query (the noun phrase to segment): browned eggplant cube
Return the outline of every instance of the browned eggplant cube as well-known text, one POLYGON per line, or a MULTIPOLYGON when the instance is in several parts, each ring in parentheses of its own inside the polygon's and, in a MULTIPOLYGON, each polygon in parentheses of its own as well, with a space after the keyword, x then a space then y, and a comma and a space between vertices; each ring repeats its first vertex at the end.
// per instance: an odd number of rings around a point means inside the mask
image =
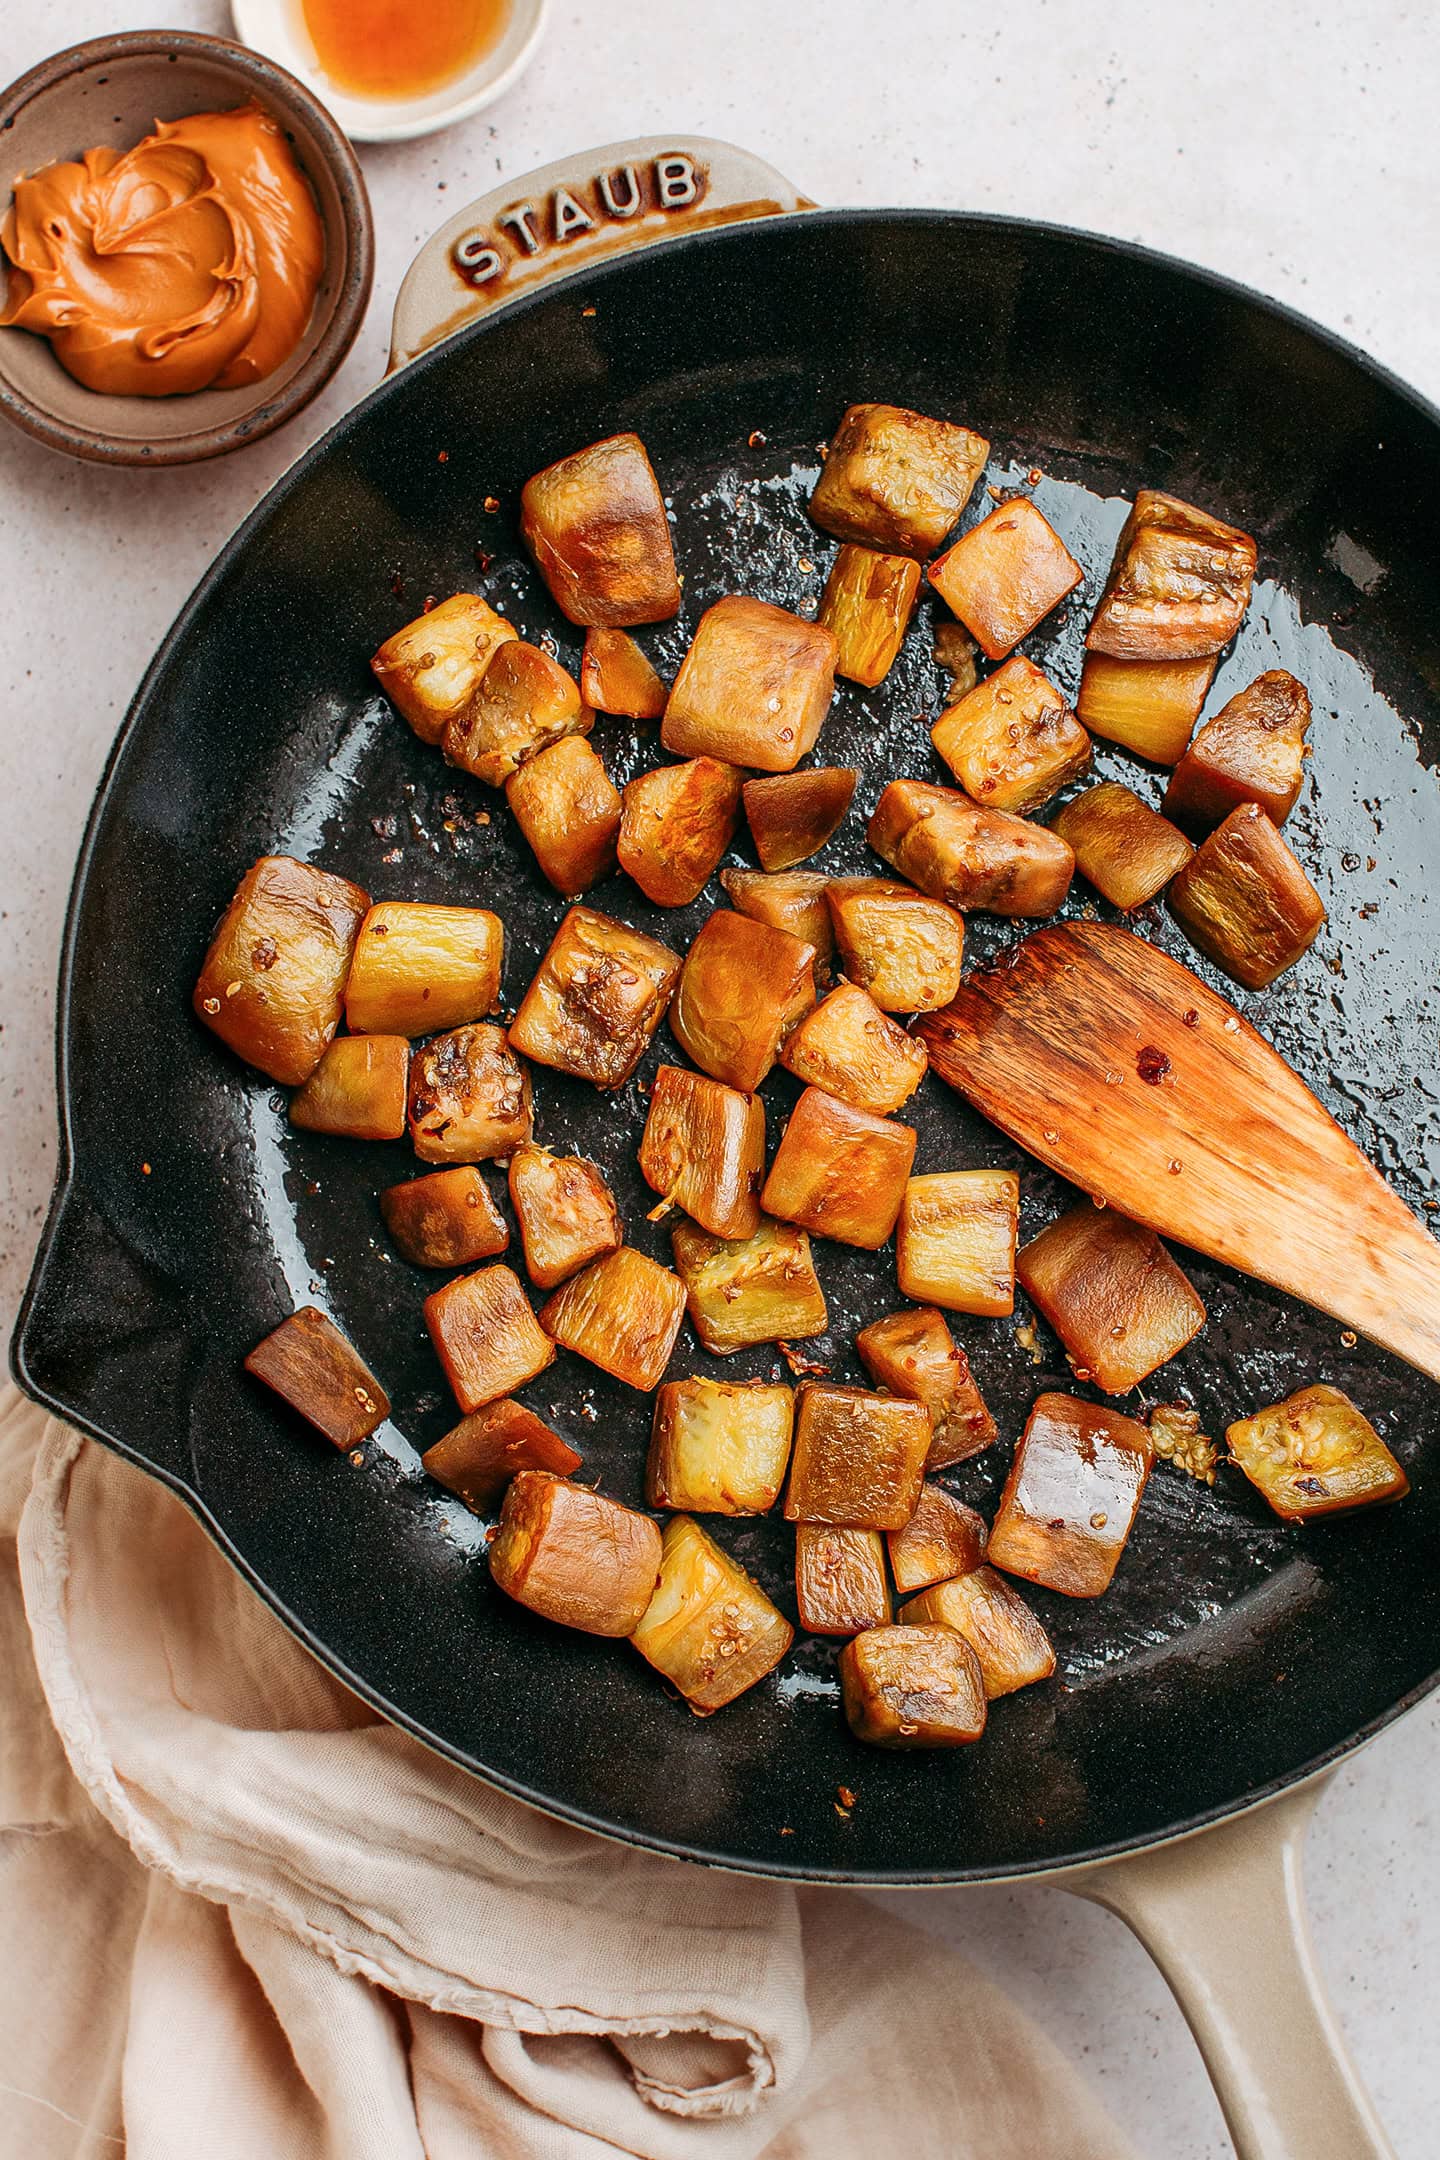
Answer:
POLYGON ((464 1267, 507 1250, 509 1229, 478 1168, 465 1163, 397 1184, 380 1193, 380 1206, 387 1229, 404 1257, 415 1265, 436 1268, 464 1267))
POLYGON ((953 1000, 961 980, 964 933, 963 918, 954 908, 895 880, 857 877, 831 880, 828 897, 838 950, 845 972, 885 1012, 935 1011, 953 1000))
POLYGON ((885 1567, 885 1550, 881 1535, 873 1530, 801 1523, 797 1525, 795 1577, 798 1616, 802 1628, 816 1635, 853 1636, 869 1628, 888 1625, 892 1618, 892 1605, 885 1567))
POLYGON ((677 1276, 634 1248, 623 1246, 574 1275, 545 1302, 539 1321, 555 1342, 643 1393, 654 1389, 663 1376, 685 1313, 685 1288, 677 1276))
POLYGON ((449 1282, 424 1300, 424 1317, 435 1348, 462 1411, 470 1413, 526 1384, 553 1361, 555 1344, 537 1323, 519 1279, 507 1265, 495 1264, 449 1282))
POLYGON ((1017 1449, 990 1532, 988 1559, 992 1565, 1072 1597, 1099 1596, 1108 1587, 1132 1527, 1154 1458, 1146 1427, 1114 1410, 1057 1393, 1044 1393, 1037 1399, 1017 1449))
POLYGON ((1044 804, 1087 767, 1091 757, 1091 740, 1050 678, 1021 655, 1016 655, 940 716, 931 731, 936 750, 970 796, 980 805, 1017 814, 1029 813, 1044 804))
POLYGON ((1011 1171, 981 1169, 912 1177, 906 1186, 897 1231, 897 1276, 902 1294, 920 1303, 971 1314, 998 1316, 1013 1311, 1015 1255, 1019 1197, 1018 1175, 1011 1171))
POLYGON ((913 611, 921 574, 919 563, 911 558, 847 543, 840 547, 830 571, 817 620, 837 638, 836 673, 865 687, 874 687, 884 679, 900 650, 913 611))
POLYGON ((949 1627, 900 1625, 871 1629, 848 1642, 838 1660, 846 1718, 857 1738, 869 1744, 896 1749, 956 1746, 979 1740, 985 1729, 987 1705, 982 1673, 975 1652, 964 1636, 949 1627))
POLYGON ((508 1177, 509 1194, 521 1235, 527 1271, 537 1288, 551 1290, 586 1265, 619 1249, 624 1239, 618 1210, 609 1186, 596 1165, 579 1158, 558 1156, 531 1143, 518 1149, 511 1158, 508 1177))
POLYGON ((329 1045, 316 1069, 291 1098, 288 1112, 291 1124, 307 1130, 374 1141, 399 1139, 405 1134, 406 1100, 410 1045, 405 1035, 340 1036, 329 1045))
POLYGON ((421 740, 438 746, 450 721, 467 707, 499 646, 517 638, 517 631, 478 595, 460 592, 439 604, 386 639, 370 662, 385 694, 421 740))
POLYGON ((834 930, 826 894, 830 880, 821 874, 805 872, 771 873, 728 868, 720 872, 720 881, 735 911, 787 933, 815 949, 814 971, 817 984, 828 982, 834 953, 834 930))
POLYGON ((979 911, 1014 917, 1045 917, 1055 914, 1065 901, 1074 872, 1074 856, 1068 845, 1052 831, 1002 811, 984 808, 959 791, 919 781, 897 779, 885 787, 868 828, 869 843, 886 862, 925 893, 962 912, 979 911))
POLYGON ((1066 1212, 1019 1252, 1015 1272, 1029 1297, 1060 1338, 1076 1376, 1112 1393, 1125 1393, 1177 1354, 1204 1324, 1206 1307, 1156 1234, 1109 1208, 1101 1210, 1086 1199, 1066 1212))
POLYGON ((880 1116, 895 1112, 915 1093, 928 1068, 926 1049, 883 1012, 865 990, 843 982, 794 1029, 782 1051, 781 1062, 797 1077, 854 1106, 880 1116))
POLYGON ((547 881, 566 897, 575 897, 615 871, 623 801, 590 743, 577 736, 557 742, 519 769, 506 784, 507 802, 547 881))
POLYGON ((647 1496, 651 1507, 731 1515, 762 1515, 775 1505, 784 1484, 793 1428, 793 1391, 787 1386, 761 1383, 731 1384, 699 1376, 663 1384, 657 1392, 647 1473, 647 1496))
POLYGON ((860 1358, 873 1382, 886 1390, 924 1404, 932 1418, 933 1436, 925 1467, 931 1473, 978 1454, 994 1442, 998 1431, 975 1381, 965 1352, 956 1345, 941 1314, 932 1307, 896 1313, 868 1325, 855 1338, 860 1358))
POLYGON ((522 1470, 541 1470, 565 1478, 581 1467, 582 1457, 528 1408, 508 1397, 491 1403, 463 1419, 420 1457, 426 1473, 459 1497, 474 1513, 487 1514, 515 1474, 522 1470))
POLYGON ((732 910, 718 910, 709 917, 692 944, 681 971, 670 1015, 671 1030, 692 1061, 713 1077, 743 1092, 753 1092, 769 1073, 789 1032, 815 1003, 812 946, 732 910))
POLYGON ((523 1000, 509 1034, 513 1047, 531 1060, 611 1090, 629 1079, 665 1014, 681 965, 679 957, 661 944, 595 910, 576 906, 567 913, 523 1000))
POLYGON ((1347 1394, 1331 1386, 1316 1383, 1228 1427, 1226 1436, 1231 1457, 1279 1516, 1292 1523, 1403 1497, 1409 1488, 1405 1472, 1383 1440, 1347 1394))
POLYGON ((621 627, 669 619, 681 604, 671 534, 661 490, 643 443, 634 433, 623 433, 598 441, 531 476, 521 494, 521 531, 557 604, 570 621, 583 626, 621 627))
POLYGON ((722 1240, 688 1223, 678 1223, 671 1234, 676 1268, 683 1283, 691 1322, 706 1351, 724 1356, 759 1343, 799 1341, 826 1332, 829 1315, 804 1231, 763 1218, 757 1232, 745 1240, 722 1240))
POLYGON ((1209 833, 1241 803, 1256 802, 1280 828, 1296 804, 1303 782, 1306 738, 1311 720, 1310 700, 1304 686, 1285 670, 1269 670, 1257 677, 1199 729, 1171 776, 1163 806, 1165 814, 1196 837, 1209 833))
POLYGON ((705 756, 770 772, 789 772, 813 749, 833 696, 835 640, 829 631, 762 600, 731 594, 714 603, 704 614, 670 692, 661 733, 662 746, 679 757, 705 756))
POLYGON ((442 744, 446 760, 490 786, 500 787, 532 757, 561 739, 591 732, 594 715, 582 704, 578 686, 564 668, 540 648, 518 639, 497 652, 473 698, 447 725, 442 744))
POLYGON ((1118 540, 1111 571, 1086 640, 1091 650, 1124 659, 1186 659, 1215 654, 1236 634, 1248 606, 1256 563, 1256 544, 1248 535, 1189 504, 1155 489, 1140 489, 1118 540))
POLYGON ((764 1176, 765 1114, 760 1098, 675 1066, 662 1065, 656 1073, 637 1163, 648 1184, 713 1234, 726 1240, 752 1237, 761 1222, 757 1195, 764 1176))
POLYGON ((368 1437, 389 1416, 390 1404, 385 1392, 343 1333, 318 1308, 308 1306, 299 1309, 259 1342, 244 1360, 244 1368, 267 1386, 338 1448, 349 1451, 368 1437))
POLYGON ((932 1431, 929 1414, 921 1403, 827 1382, 807 1382, 800 1388, 789 1482, 784 1511, 787 1520, 888 1531, 902 1529, 916 1510, 932 1431))
POLYGON ((499 994, 505 935, 500 918, 489 910, 407 902, 384 902, 371 907, 361 924, 345 990, 346 1023, 352 1034, 396 1034, 413 1037, 441 1032, 484 1017, 494 1008, 499 994))
POLYGON ((1004 659, 1083 579, 1082 568, 1029 497, 1019 496, 1003 502, 964 535, 926 571, 930 582, 992 660, 1004 659))
POLYGON ((984 1558, 987 1534, 984 1518, 940 1486, 928 1481, 922 1487, 915 1511, 907 1525, 886 1535, 896 1592, 905 1595, 979 1568, 984 1558))
POLYGON ((816 524, 836 537, 919 558, 933 554, 956 523, 984 471, 990 443, 967 428, 889 404, 868 403, 849 406, 835 430, 809 507, 816 524))
POLYGON ((668 691, 647 655, 624 630, 595 626, 587 629, 583 648, 580 685, 583 702, 594 710, 610 715, 645 721, 658 720, 663 714, 668 691))
POLYGON ((1117 743, 1153 763, 1173 766, 1185 749, 1208 692, 1217 664, 1213 656, 1182 660, 1127 660, 1092 651, 1086 655, 1077 702, 1077 716, 1089 732, 1117 743))
POLYGON ((695 1714, 707 1715, 727 1704, 768 1675, 793 1643, 794 1630, 757 1584, 688 1516, 678 1516, 665 1526, 659 1583, 631 1638, 636 1649, 684 1696, 695 1714))
POLYGON ((815 1234, 865 1249, 876 1250, 892 1235, 903 1200, 918 1137, 912 1128, 861 1110, 811 1086, 798 1098, 760 1196, 765 1212, 815 1234))
POLYGON ((701 893, 729 845, 739 820, 742 777, 735 767, 710 757, 697 757, 684 763, 654 768, 632 779, 625 788, 618 844, 619 865, 657 906, 687 906, 701 893))
POLYGON ((409 1119, 412 1140, 418 1157, 429 1162, 474 1162, 506 1157, 530 1139, 532 1128, 531 1086, 528 1070, 514 1053, 502 1028, 475 1024, 443 1034, 415 1051, 410 1064, 409 1119))
POLYGON ((488 1550, 491 1576, 502 1591, 543 1618, 605 1638, 631 1635, 653 1596, 661 1563, 662 1537, 653 1520, 595 1491, 539 1469, 518 1470, 505 1495, 498 1534, 488 1550))
POLYGON ((908 1601, 900 1613, 901 1622, 911 1625, 944 1625, 954 1629, 970 1643, 980 1665, 987 1700, 993 1700, 1050 1677, 1057 1662, 1050 1638, 1034 1612, 993 1568, 981 1566, 940 1583, 908 1601))
POLYGON ((854 795, 859 773, 852 768, 813 768, 806 771, 766 776, 743 783, 744 810, 760 862, 768 872, 779 872, 809 858, 827 843, 844 819, 854 795))
POLYGON ((298 1086, 311 1076, 339 1026, 344 987, 361 921, 369 906, 369 896, 352 882, 284 856, 261 857, 244 875, 213 936, 193 994, 194 1012, 234 1053, 282 1085, 298 1086))
POLYGON ((1062 807, 1050 828, 1072 847, 1080 873, 1114 906, 1128 911, 1151 901, 1188 861, 1194 849, 1184 835, 1120 782, 1104 782, 1089 789, 1062 807))
POLYGON ((1327 919, 1324 904, 1299 862, 1260 806, 1245 802, 1205 841, 1170 886, 1168 904, 1192 943, 1247 989, 1261 990, 1296 963, 1310 947, 1327 919))

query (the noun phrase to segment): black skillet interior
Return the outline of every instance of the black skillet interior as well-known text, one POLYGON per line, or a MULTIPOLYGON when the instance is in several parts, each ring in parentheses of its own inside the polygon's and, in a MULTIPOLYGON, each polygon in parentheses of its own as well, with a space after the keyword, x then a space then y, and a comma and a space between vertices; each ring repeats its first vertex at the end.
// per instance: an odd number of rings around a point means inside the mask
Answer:
MULTIPOLYGON (((105 788, 78 882, 62 995, 61 1094, 70 1161, 16 1344, 26 1386, 182 1490, 261 1589, 322 1656, 393 1717, 519 1795, 621 1836, 758 1870, 869 1880, 959 1879, 1061 1864, 1204 1820, 1338 1752, 1423 1688, 1440 1663, 1435 1386, 1296 1303, 1188 1255, 1211 1322, 1147 1397, 1190 1397, 1214 1434, 1234 1415, 1322 1377, 1352 1391, 1408 1465, 1415 1490, 1398 1508, 1301 1532, 1280 1527, 1233 1471, 1209 1491, 1160 1466, 1115 1586, 1098 1605, 1035 1596, 1061 1650, 1058 1680, 996 1705, 984 1744, 952 1757, 890 1757, 853 1743, 837 1710, 833 1645, 802 1641, 781 1674, 714 1719, 696 1721, 629 1649, 548 1629, 489 1587, 482 1526, 423 1476, 416 1456, 454 1417, 419 1312, 431 1282, 386 1250, 375 1193, 408 1171, 408 1152, 291 1133, 281 1100, 192 1023, 187 997, 213 920, 254 855, 283 848, 349 874, 380 896, 484 902, 505 916, 512 1005, 562 914, 495 797, 420 746, 375 695, 366 656, 430 595, 476 586, 574 666, 579 640, 549 604, 517 541, 516 495, 530 470, 609 430, 638 428, 673 499, 685 614, 643 640, 668 671, 706 603, 737 587, 811 610, 834 549, 803 514, 822 439, 850 400, 882 397, 969 422, 993 438, 992 483, 1032 488, 1090 573, 1083 594, 1026 648, 1073 691, 1085 615, 1129 493, 1144 480, 1193 498, 1259 535, 1262 583, 1211 707, 1265 664, 1293 666, 1316 701, 1311 782, 1290 832, 1332 911, 1316 950, 1270 994, 1238 998, 1417 1208, 1437 1186, 1440 803, 1440 428, 1416 399, 1296 319, 1178 265, 1063 232, 956 216, 843 212, 713 234, 595 271, 457 338, 377 392, 281 484, 203 583, 145 683, 105 788), (324 1302, 392 1390, 396 1414, 353 1468, 241 1377, 240 1355, 297 1302, 324 1302)), ((863 769, 857 808, 821 866, 865 868, 864 815, 894 773, 937 774, 923 716, 938 709, 927 605, 890 680, 873 693, 842 687, 819 755, 863 769)), ((574 1437, 608 1492, 640 1500, 649 1404, 565 1355, 526 1395, 574 1437)), ((594 1155, 615 1182, 634 1242, 669 1257, 632 1160, 646 1105, 537 1074, 540 1137, 594 1155)), ((986 1506, 1037 1389, 1072 1384, 1052 1337, 1020 1342, 1016 1322, 958 1322, 1003 1440, 949 1482, 986 1506)), ((1027 1235, 1053 1215, 1065 1191, 932 1080, 913 1106, 921 1169, 1018 1162, 1027 1235)), ((810 1350, 854 1378, 854 1326, 898 1305, 892 1257, 821 1246, 833 1331, 810 1350)), ((715 1528, 792 1612, 789 1532, 772 1521, 715 1528)), ((593 902, 681 946, 714 901, 667 916, 618 879, 593 902)), ((602 721, 595 739, 619 782, 656 758, 654 732, 602 721)), ((1161 777, 1101 745, 1096 764, 1157 800, 1161 777)), ((1139 931, 1190 958, 1163 911, 1146 910, 1139 931)), ((795 1089, 782 1074, 766 1085, 772 1142, 795 1089)), ((975 921, 974 958, 1012 939, 1014 926, 975 921)), ((684 1332, 671 1371, 716 1369, 684 1332)), ((781 1369, 760 1351, 723 1364, 742 1378, 781 1369)))

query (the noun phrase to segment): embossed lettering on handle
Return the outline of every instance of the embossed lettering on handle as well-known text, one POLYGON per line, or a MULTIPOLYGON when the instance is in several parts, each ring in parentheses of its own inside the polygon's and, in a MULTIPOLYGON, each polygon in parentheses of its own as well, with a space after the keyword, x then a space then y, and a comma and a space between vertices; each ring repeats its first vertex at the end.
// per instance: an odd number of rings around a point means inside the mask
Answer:
POLYGON ((486 286, 503 277, 513 261, 531 262, 548 249, 560 249, 581 234, 593 234, 607 223, 622 224, 649 211, 669 213, 690 209, 705 200, 709 172, 697 159, 684 151, 669 151, 638 164, 633 161, 595 172, 587 182, 558 183, 540 203, 524 197, 496 212, 489 228, 481 227, 464 234, 453 243, 450 256, 458 275, 471 287, 486 286))

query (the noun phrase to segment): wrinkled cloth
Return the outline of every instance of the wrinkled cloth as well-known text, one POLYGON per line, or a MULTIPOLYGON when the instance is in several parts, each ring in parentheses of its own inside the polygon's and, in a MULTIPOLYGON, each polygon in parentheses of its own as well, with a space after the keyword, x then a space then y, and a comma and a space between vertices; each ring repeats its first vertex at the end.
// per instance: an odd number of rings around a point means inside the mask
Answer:
POLYGON ((1074 2071, 1004 1994, 921 1934, 847 1891, 807 1891, 640 1854, 557 1823, 487 1787, 378 1718, 295 1642, 166 1489, 7 1391, 0 1403, 0 2151, 27 2160, 469 2160, 753 2160, 867 2160, 899 2151, 918 2160, 1124 2160, 1127 2146, 1074 2071))

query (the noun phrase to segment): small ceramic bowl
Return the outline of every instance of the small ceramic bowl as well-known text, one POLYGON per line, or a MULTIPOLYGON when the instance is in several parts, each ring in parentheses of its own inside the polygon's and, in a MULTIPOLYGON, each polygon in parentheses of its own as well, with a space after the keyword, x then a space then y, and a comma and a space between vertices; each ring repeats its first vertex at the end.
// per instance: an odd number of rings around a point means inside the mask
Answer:
POLYGON ((510 0, 507 24, 497 44, 454 80, 422 96, 392 100, 348 95, 324 75, 308 38, 298 0, 230 0, 236 32, 249 45, 273 57, 313 89, 352 139, 362 142, 407 139, 438 131, 473 115, 500 97, 527 67, 543 35, 550 0, 510 0))
MULTIPOLYGON (((0 135, 6 180, 103 143, 129 149, 160 121, 255 101, 279 122, 315 194, 327 238, 325 268, 308 329, 288 359, 266 379, 246 387, 157 398, 111 395, 88 390, 63 370, 43 336, 11 327, 0 328, 0 413, 50 447, 93 462, 141 466, 173 465, 216 456, 264 436, 300 411, 326 383, 349 350, 365 313, 373 279, 374 239, 368 196, 355 155, 343 133, 309 90, 270 60, 229 41, 185 32, 160 30, 121 34, 78 45, 38 65, 0 95, 0 135)), ((9 201, 0 190, 0 214, 9 201)))

